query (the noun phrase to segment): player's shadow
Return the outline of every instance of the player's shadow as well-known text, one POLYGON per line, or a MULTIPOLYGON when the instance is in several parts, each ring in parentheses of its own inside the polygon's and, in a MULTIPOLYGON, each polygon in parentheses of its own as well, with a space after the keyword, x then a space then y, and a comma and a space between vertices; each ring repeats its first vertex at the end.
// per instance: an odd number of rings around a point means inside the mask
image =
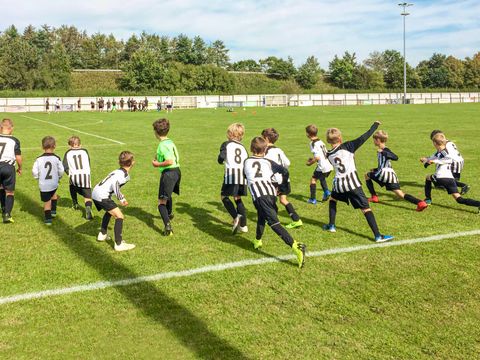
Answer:
MULTIPOLYGON (((336 229, 350 234, 356 236, 367 239, 372 242, 373 238, 374 237, 370 237, 364 234, 356 232, 351 229, 336 225, 336 229)), ((307 218, 303 216, 301 216, 302 221, 306 224, 307 224, 319 227, 319 231, 323 231, 322 227, 328 223, 320 221, 313 219, 307 218)))
MULTIPOLYGON (((155 231, 161 234, 163 232, 162 229, 155 224, 155 219, 157 218, 154 214, 147 212, 144 210, 138 207, 126 207, 122 209, 126 216, 132 216, 136 218, 140 221, 144 223, 149 227, 155 231)), ((158 219, 159 222, 163 224, 162 220, 158 219)))
MULTIPOLYGON (((120 293, 136 308, 153 321, 172 332, 183 345, 196 355, 195 357, 207 359, 212 358, 249 359, 241 351, 211 331, 205 323, 188 309, 181 305, 173 298, 161 291, 152 282, 144 282, 133 285, 118 286, 114 288, 120 293)), ((97 244, 94 238, 84 236, 60 218, 55 218, 52 226, 45 230, 53 233, 56 239, 60 241, 86 264, 97 272, 106 280, 113 281, 121 279, 130 279, 137 278, 142 274, 137 274, 121 263, 121 256, 131 256, 136 254, 115 254, 110 248, 106 254, 104 244, 97 244)), ((24 193, 17 191, 16 196, 22 210, 37 218, 39 222, 43 222, 43 211, 39 203, 24 193)), ((111 339, 120 343, 123 339, 111 339)))
MULTIPOLYGON (((308 196, 297 194, 289 194, 288 197, 299 201, 305 203, 307 203, 307 201, 309 198, 308 196)), ((320 199, 319 202, 321 202, 320 199)))
MULTIPOLYGON (((415 211, 416 209, 416 205, 412 204, 411 208, 401 203, 406 203, 406 201, 399 198, 394 194, 392 193, 381 193, 383 194, 379 195, 380 199, 383 197, 387 197, 391 199, 391 200, 384 201, 386 200, 380 200, 378 204, 381 206, 387 206, 397 208, 401 208, 406 210, 415 211)), ((377 210, 375 204, 373 204, 373 208, 371 202, 370 205, 371 206, 373 210, 377 210)))
POLYGON ((228 243, 236 246, 256 254, 261 254, 267 257, 271 257, 276 258, 280 261, 290 265, 295 266, 291 261, 277 258, 277 257, 271 254, 267 253, 260 249, 255 250, 251 242, 242 236, 236 235, 232 235, 231 230, 231 224, 223 221, 211 215, 207 209, 198 207, 194 207, 187 203, 179 202, 181 203, 177 203, 176 211, 181 214, 187 214, 192 220, 193 226, 208 235, 223 243, 228 243))
MULTIPOLYGON (((213 201, 210 201, 206 203, 215 207, 217 208, 215 209, 222 211, 222 212, 226 212, 226 210, 222 203, 213 201)), ((256 223, 257 217, 256 219, 255 211, 248 211, 248 208, 247 211, 247 219, 252 223, 256 223)))
POLYGON ((422 183, 417 182, 413 181, 402 181, 404 180, 400 181, 400 184, 402 188, 402 191, 405 186, 411 187, 424 188, 425 184, 424 182, 422 183))
POLYGON ((72 200, 70 198, 60 197, 59 198, 57 202, 57 206, 60 207, 67 208, 71 208, 72 206, 72 200))

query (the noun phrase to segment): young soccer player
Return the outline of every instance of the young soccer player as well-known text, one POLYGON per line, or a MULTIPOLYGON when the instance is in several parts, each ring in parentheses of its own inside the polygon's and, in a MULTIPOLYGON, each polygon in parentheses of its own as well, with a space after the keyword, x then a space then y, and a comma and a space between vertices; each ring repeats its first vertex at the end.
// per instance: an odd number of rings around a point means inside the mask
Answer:
POLYGON ((224 206, 232 218, 233 223, 232 231, 233 235, 239 231, 246 233, 248 231, 246 209, 241 197, 247 195, 247 190, 246 181, 243 169, 244 160, 249 156, 244 146, 241 144, 245 131, 243 124, 239 123, 233 123, 227 129, 227 135, 228 141, 222 143, 219 154, 217 159, 219 164, 225 164, 224 178, 221 190, 221 199, 224 206), (236 207, 230 199, 230 196, 234 198, 236 207))
POLYGON ((458 190, 456 182, 451 170, 451 165, 454 161, 446 148, 447 142, 443 134, 440 133, 433 136, 432 142, 437 151, 432 157, 423 157, 419 160, 424 164, 436 164, 436 169, 435 174, 426 176, 425 187, 425 201, 430 204, 432 197, 431 198, 432 182, 437 187, 442 187, 446 189, 448 193, 455 199, 457 203, 469 206, 473 206, 479 208, 480 213, 480 201, 464 198, 462 196, 458 190))
POLYGON ((107 231, 109 222, 112 216, 115 218, 114 231, 114 251, 127 251, 135 248, 135 244, 126 243, 123 239, 123 226, 124 216, 121 210, 111 198, 114 193, 122 206, 128 206, 128 202, 123 194, 121 193, 120 188, 127 183, 130 179, 129 173, 135 162, 133 153, 127 151, 122 151, 119 156, 119 162, 120 168, 111 172, 108 176, 95 186, 92 193, 93 201, 98 211, 104 210, 105 213, 102 219, 101 229, 96 240, 101 242, 107 240, 108 236, 107 231))
MULTIPOLYGON (((278 132, 273 128, 268 128, 262 131, 262 136, 267 142, 267 146, 265 154, 265 158, 275 162, 279 165, 284 167, 288 170, 290 165, 290 161, 282 150, 274 145, 277 140, 278 140, 279 136, 278 132)), ((293 221, 285 226, 288 229, 300 227, 304 224, 296 212, 292 204, 287 200, 287 196, 291 191, 290 181, 284 182, 280 175, 277 179, 278 187, 278 194, 281 204, 284 205, 287 212, 293 221)))
POLYGON ((180 194, 180 187, 181 175, 178 151, 173 141, 167 137, 170 129, 170 122, 165 118, 154 121, 153 126, 155 135, 159 141, 157 149, 156 158, 152 162, 153 167, 158 168, 161 174, 160 179, 158 197, 158 210, 162 218, 165 227, 162 235, 166 236, 174 235, 171 224, 171 219, 173 219, 173 214, 172 210, 173 206, 172 193, 180 194))
POLYGON ((333 187, 329 204, 329 224, 323 226, 323 229, 330 232, 336 232, 335 221, 337 209, 337 201, 345 202, 352 205, 354 209, 361 209, 374 235, 375 242, 384 242, 393 239, 393 236, 387 235, 382 235, 379 230, 373 213, 369 206, 368 201, 362 189, 360 180, 357 173, 354 157, 355 153, 358 149, 374 132, 381 123, 377 120, 368 131, 355 140, 343 143, 342 135, 339 129, 335 128, 328 128, 326 135, 327 142, 333 147, 327 153, 327 158, 333 166, 335 170, 335 176, 333 182, 333 187))
POLYGON ((368 200, 369 202, 378 203, 379 201, 378 197, 375 191, 373 181, 377 182, 381 187, 385 187, 388 191, 392 191, 400 198, 417 205, 416 211, 422 211, 427 208, 428 205, 423 201, 409 194, 405 194, 400 188, 400 185, 396 174, 391 165, 391 161, 398 161, 398 156, 385 146, 388 139, 388 135, 384 130, 379 130, 373 134, 373 140, 374 144, 377 148, 378 167, 369 171, 365 176, 366 184, 371 196, 368 200))
POLYGON ((328 187, 326 180, 333 169, 327 158, 327 150, 325 144, 318 137, 318 128, 313 124, 306 126, 306 135, 310 140, 310 150, 314 156, 308 159, 306 164, 310 166, 316 163, 317 165, 310 182, 310 197, 307 202, 315 205, 317 203, 316 194, 316 182, 319 180, 323 190, 323 195, 322 202, 328 200, 331 193, 328 187))
POLYGON ((298 264, 300 268, 304 266, 306 248, 305 244, 296 242, 287 231, 280 223, 277 215, 278 209, 276 203, 276 190, 272 182, 273 174, 280 174, 285 184, 288 180, 288 170, 274 162, 265 158, 265 154, 267 146, 266 140, 261 137, 254 137, 251 142, 251 146, 252 156, 246 159, 244 163, 244 171, 253 201, 255 207, 257 211, 257 219, 256 238, 253 242, 254 248, 257 249, 263 245, 261 240, 266 222, 270 227, 291 248, 297 257, 298 264))
MULTIPOLYGON (((470 189, 470 186, 460 181, 461 176, 461 172, 464 166, 464 159, 458 149, 456 145, 451 141, 446 138, 444 133, 440 130, 433 130, 430 135, 430 140, 433 141, 433 137, 438 134, 441 134, 446 141, 446 150, 452 159, 451 169, 453 177, 454 177, 457 185, 457 187, 461 188, 460 194, 463 195, 467 193, 470 189)), ((425 165, 426 168, 429 165, 428 162, 425 165)))
POLYGON ((63 163, 65 171, 69 176, 69 187, 72 200, 72 206, 76 211, 78 208, 78 201, 77 194, 79 194, 85 198, 85 216, 87 220, 92 220, 92 200, 91 179, 90 160, 88 151, 81 146, 81 139, 77 136, 73 136, 68 139, 69 150, 64 154, 63 163))
POLYGON ((22 160, 20 142, 16 137, 12 136, 14 129, 14 125, 12 119, 4 118, 0 124, 0 203, 2 210, 3 223, 14 223, 13 219, 11 215, 14 204, 14 193, 16 181, 16 174, 21 175, 22 171, 22 160), (15 171, 15 165, 17 165, 17 169, 15 171))
POLYGON ((44 223, 49 226, 52 225, 52 218, 56 217, 58 195, 56 193, 59 183, 59 181, 63 175, 64 169, 61 159, 54 153, 56 146, 56 142, 54 138, 50 136, 47 136, 42 139, 42 147, 45 153, 38 157, 34 163, 32 170, 33 177, 39 181, 40 196, 42 201, 44 202, 44 223))

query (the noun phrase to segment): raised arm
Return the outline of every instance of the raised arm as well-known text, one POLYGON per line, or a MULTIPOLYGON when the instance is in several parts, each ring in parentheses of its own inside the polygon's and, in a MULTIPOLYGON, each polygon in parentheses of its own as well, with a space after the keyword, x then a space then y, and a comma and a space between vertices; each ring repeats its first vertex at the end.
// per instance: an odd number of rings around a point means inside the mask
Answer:
POLYGON ((366 142, 373 134, 380 124, 380 122, 379 121, 375 121, 372 125, 369 130, 356 139, 345 143, 346 148, 351 152, 354 152, 366 142))

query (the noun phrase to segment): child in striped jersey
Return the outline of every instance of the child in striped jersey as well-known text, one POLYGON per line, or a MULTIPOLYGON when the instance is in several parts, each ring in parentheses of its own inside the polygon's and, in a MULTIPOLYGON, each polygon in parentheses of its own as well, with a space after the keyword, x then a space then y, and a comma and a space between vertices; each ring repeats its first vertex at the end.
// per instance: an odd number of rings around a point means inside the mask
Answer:
POLYGON ((257 219, 256 238, 253 242, 254 248, 257 249, 263 245, 261 240, 266 223, 290 247, 295 254, 300 268, 304 265, 306 247, 303 243, 299 243, 294 240, 288 232, 280 223, 277 215, 278 209, 276 203, 276 197, 277 193, 275 187, 272 182, 275 174, 281 174, 283 183, 288 182, 288 170, 284 167, 279 165, 275 162, 265 158, 265 154, 267 146, 266 140, 261 137, 255 137, 251 142, 251 146, 252 156, 245 160, 244 165, 244 170, 248 185, 257 213, 257 219))
POLYGON ((224 206, 232 218, 233 223, 232 231, 233 235, 239 231, 244 232, 248 232, 246 210, 241 197, 247 195, 247 189, 243 166, 248 154, 244 146, 241 144, 245 131, 243 124, 239 123, 232 123, 227 130, 227 135, 228 141, 222 143, 217 160, 219 164, 225 164, 224 178, 221 190, 221 199, 224 206), (232 202, 229 197, 233 197, 235 202, 236 206, 232 202))
POLYGON ((423 211, 428 205, 423 201, 409 194, 405 194, 400 188, 400 185, 396 174, 391 165, 391 161, 398 161, 398 156, 385 146, 389 135, 384 130, 380 130, 374 133, 373 138, 374 145, 377 147, 378 167, 369 171, 365 176, 366 184, 371 196, 368 200, 369 202, 378 203, 379 201, 378 197, 375 191, 373 181, 377 182, 381 187, 385 187, 387 191, 392 191, 399 197, 417 205, 416 211, 423 211))
MULTIPOLYGON (((267 142, 267 146, 265 156, 265 158, 271 160, 284 167, 288 170, 290 165, 290 161, 282 150, 274 145, 280 136, 274 128, 268 128, 262 131, 262 136, 267 142)), ((284 183, 282 178, 279 174, 276 178, 278 186, 278 191, 277 193, 281 204, 284 205, 287 212, 293 221, 285 226, 288 229, 300 227, 303 223, 293 206, 287 199, 287 195, 291 192, 290 180, 284 183)))
POLYGON ((374 235, 375 242, 384 242, 393 239, 393 236, 387 235, 382 235, 379 231, 377 223, 373 213, 369 206, 368 201, 362 189, 361 184, 356 168, 354 157, 355 153, 375 131, 381 123, 377 120, 367 132, 356 139, 351 141, 343 142, 342 135, 339 129, 335 128, 328 129, 326 134, 327 142, 333 147, 327 153, 327 158, 333 166, 335 170, 335 174, 331 196, 329 204, 329 224, 324 225, 323 229, 330 232, 336 232, 335 222, 337 207, 337 201, 349 203, 356 209, 361 209, 374 235))
POLYGON ((64 170, 61 160, 54 152, 56 146, 56 142, 54 138, 50 136, 42 138, 42 146, 44 153, 36 159, 32 169, 33 177, 38 180, 39 184, 40 194, 41 199, 44 203, 44 223, 47 225, 52 225, 52 218, 57 216, 56 215, 58 195, 56 193, 61 177, 63 176, 64 170))
MULTIPOLYGON (((452 159, 451 169, 453 177, 454 177, 457 185, 457 187, 461 188, 460 194, 463 195, 467 193, 470 189, 470 186, 462 182, 460 182, 461 172, 464 166, 464 159, 458 149, 456 145, 451 141, 446 138, 444 133, 440 130, 433 130, 430 135, 430 140, 433 140, 433 137, 438 134, 441 134, 446 141, 446 150, 449 154, 452 159)), ((425 165, 425 167, 429 167, 428 161, 425 165)))
POLYGON ((443 134, 437 134, 433 136, 432 142, 437 151, 432 157, 423 157, 419 160, 424 164, 436 164, 436 169, 435 174, 426 176, 425 187, 425 201, 429 204, 431 204, 431 198, 432 182, 437 187, 441 187, 447 190, 448 193, 455 199, 457 203, 469 206, 477 207, 480 213, 480 201, 471 199, 463 198, 458 190, 456 182, 451 170, 451 165, 454 161, 450 155, 446 148, 447 141, 443 134))
POLYGON ((92 220, 92 201, 91 178, 90 160, 88 151, 81 146, 81 139, 77 136, 73 136, 68 139, 69 150, 64 154, 63 163, 66 172, 69 176, 69 188, 72 201, 72 206, 76 211, 78 208, 78 202, 77 193, 84 197, 85 205, 85 216, 87 220, 92 220))

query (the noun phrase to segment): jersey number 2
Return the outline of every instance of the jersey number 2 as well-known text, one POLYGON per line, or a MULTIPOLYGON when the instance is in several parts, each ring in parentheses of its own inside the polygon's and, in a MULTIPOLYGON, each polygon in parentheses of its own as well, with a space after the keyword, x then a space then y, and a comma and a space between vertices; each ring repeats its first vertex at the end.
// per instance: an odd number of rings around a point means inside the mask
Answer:
POLYGON ((46 174, 45 176, 45 180, 51 180, 52 178, 51 174, 52 168, 52 164, 50 162, 46 162, 44 166, 45 169, 48 169, 46 174))
POLYGON ((254 163, 253 161, 252 167, 255 168, 256 168, 256 172, 254 176, 256 178, 261 178, 262 176, 261 168, 261 164, 257 161, 255 161, 254 163))

